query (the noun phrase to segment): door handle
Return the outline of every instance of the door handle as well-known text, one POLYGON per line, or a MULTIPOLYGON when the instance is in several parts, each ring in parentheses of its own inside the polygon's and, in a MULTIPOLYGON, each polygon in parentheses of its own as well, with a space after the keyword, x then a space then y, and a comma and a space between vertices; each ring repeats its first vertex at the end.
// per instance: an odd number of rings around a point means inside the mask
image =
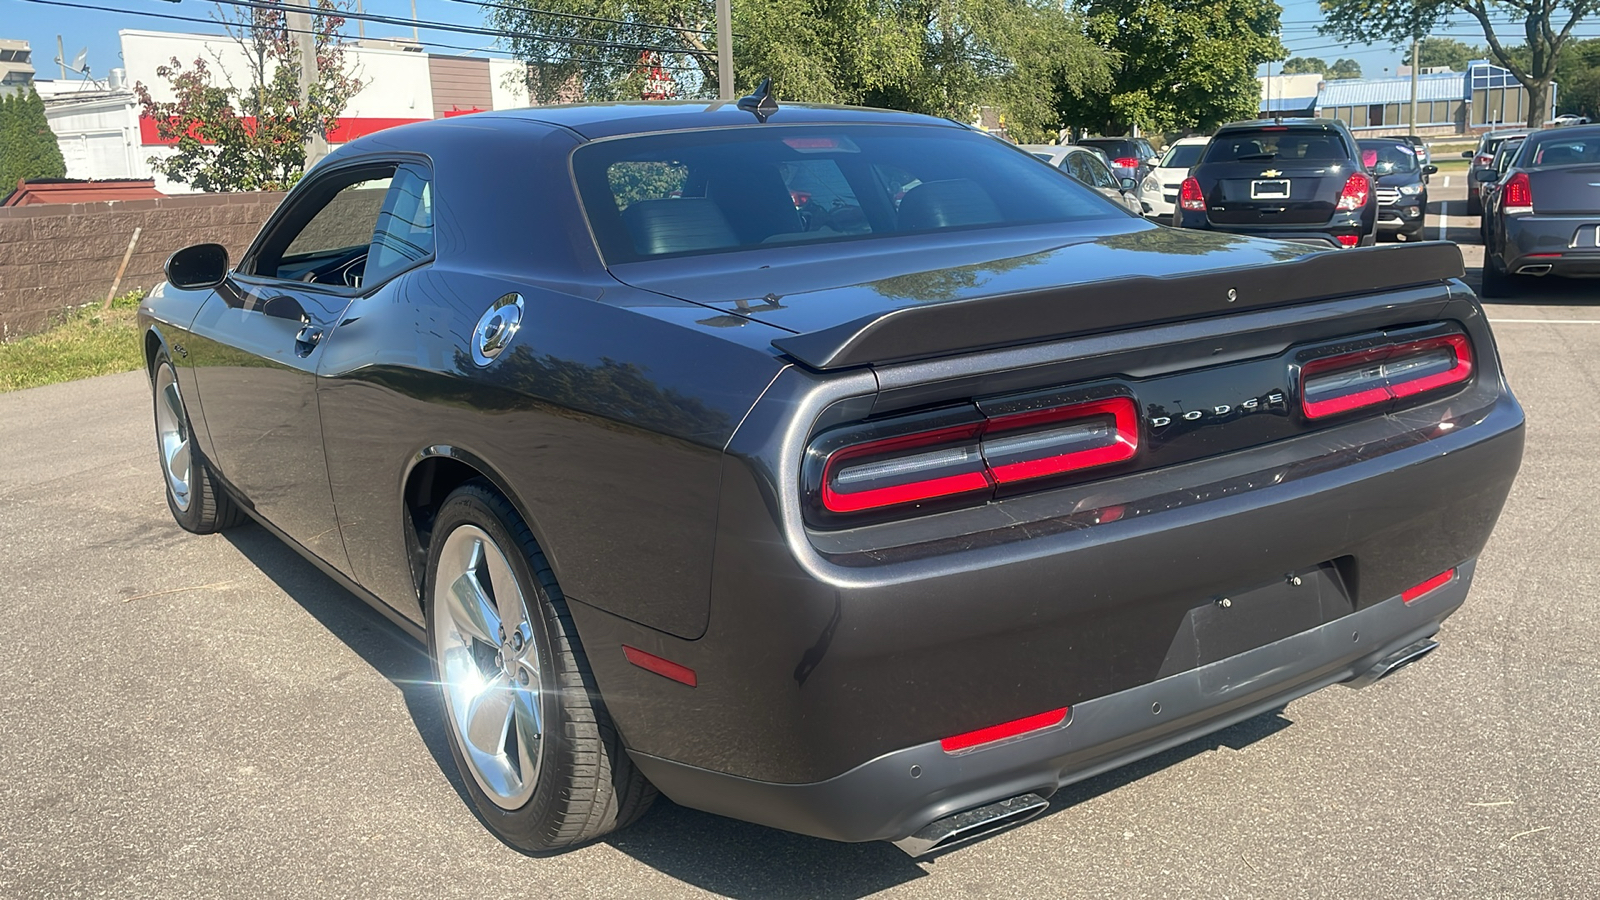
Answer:
POLYGON ((296 355, 302 358, 309 356, 320 342, 324 334, 324 328, 308 322, 304 324, 295 337, 295 349, 296 355))

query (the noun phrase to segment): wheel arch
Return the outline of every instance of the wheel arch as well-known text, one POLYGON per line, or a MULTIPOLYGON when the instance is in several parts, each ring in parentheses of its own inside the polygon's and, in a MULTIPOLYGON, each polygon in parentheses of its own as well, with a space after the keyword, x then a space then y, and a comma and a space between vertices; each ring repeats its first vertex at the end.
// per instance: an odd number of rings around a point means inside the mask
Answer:
POLYGON ((144 332, 144 349, 145 363, 147 374, 153 378, 155 370, 156 360, 161 352, 166 351, 170 355, 165 338, 160 332, 159 328, 153 325, 144 332))
POLYGON ((529 528, 559 581, 561 574, 557 556, 535 518, 504 475, 494 466, 473 452, 451 444, 434 444, 416 452, 403 476, 401 488, 402 518, 408 559, 419 606, 426 606, 425 580, 428 555, 433 539, 432 528, 434 518, 449 494, 470 480, 483 480, 510 503, 529 528))

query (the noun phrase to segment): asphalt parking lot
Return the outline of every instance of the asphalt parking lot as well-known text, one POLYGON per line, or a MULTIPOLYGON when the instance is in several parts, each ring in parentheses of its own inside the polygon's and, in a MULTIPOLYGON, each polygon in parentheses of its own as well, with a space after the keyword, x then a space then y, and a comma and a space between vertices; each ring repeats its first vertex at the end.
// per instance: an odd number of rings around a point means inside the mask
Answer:
MULTIPOLYGON (((1511 381, 1529 416, 1524 466, 1464 609, 1446 623, 1432 657, 1363 692, 1332 688, 1203 740, 1061 791, 1044 817, 995 838, 926 860, 911 860, 889 845, 841 845, 768 830, 661 803, 633 829, 558 857, 528 858, 503 846, 473 818, 446 748, 419 647, 256 526, 204 538, 181 533, 163 505, 144 375, 135 373, 0 395, 0 556, 7 610, 0 618, 0 764, 0 896, 224 897, 633 898, 1083 897, 1088 898, 1577 898, 1594 896, 1600 880, 1600 534, 1600 416, 1600 282, 1546 282, 1488 308, 1511 381)), ((1475 221, 1449 217, 1449 238, 1476 241, 1475 221)), ((1459 175, 1433 196, 1461 213, 1459 175)), ((1482 248, 1465 246, 1469 267, 1478 265, 1482 248)))

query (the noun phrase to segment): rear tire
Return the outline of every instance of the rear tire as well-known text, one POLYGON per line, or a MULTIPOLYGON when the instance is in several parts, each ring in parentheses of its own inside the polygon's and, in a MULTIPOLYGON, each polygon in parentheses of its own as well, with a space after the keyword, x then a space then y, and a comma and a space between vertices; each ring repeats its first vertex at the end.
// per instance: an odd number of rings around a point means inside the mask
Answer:
POLYGON ((195 534, 214 533, 240 524, 246 516, 220 485, 192 440, 190 422, 172 363, 164 350, 158 353, 152 371, 153 397, 157 444, 169 510, 180 527, 195 534))
POLYGON ((538 853, 567 849, 633 823, 649 808, 657 793, 632 763, 602 701, 556 579, 531 532, 513 506, 485 482, 473 480, 452 493, 441 506, 433 526, 427 567, 426 624, 452 755, 480 817, 504 842, 524 851, 538 853))
POLYGON ((1517 289, 1517 277, 1502 271, 1496 264, 1491 256, 1486 252, 1482 270, 1481 285, 1481 295, 1486 298, 1507 298, 1513 296, 1517 289))
POLYGON ((1476 188, 1469 184, 1469 188, 1466 200, 1466 204, 1467 210, 1466 215, 1471 216, 1481 216, 1483 211, 1480 197, 1477 192, 1476 188))

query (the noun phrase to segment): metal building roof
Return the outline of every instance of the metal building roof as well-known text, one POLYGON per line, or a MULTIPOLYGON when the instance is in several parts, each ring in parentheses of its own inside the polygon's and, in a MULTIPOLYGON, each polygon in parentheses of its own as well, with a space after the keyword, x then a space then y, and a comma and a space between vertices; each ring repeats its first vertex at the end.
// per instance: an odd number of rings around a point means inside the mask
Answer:
MULTIPOLYGON (((1410 103, 1412 80, 1408 77, 1345 79, 1328 81, 1317 104, 1324 108, 1330 107, 1398 103, 1410 103)), ((1418 76, 1418 102, 1461 100, 1467 99, 1467 73, 1442 73, 1418 76)))

